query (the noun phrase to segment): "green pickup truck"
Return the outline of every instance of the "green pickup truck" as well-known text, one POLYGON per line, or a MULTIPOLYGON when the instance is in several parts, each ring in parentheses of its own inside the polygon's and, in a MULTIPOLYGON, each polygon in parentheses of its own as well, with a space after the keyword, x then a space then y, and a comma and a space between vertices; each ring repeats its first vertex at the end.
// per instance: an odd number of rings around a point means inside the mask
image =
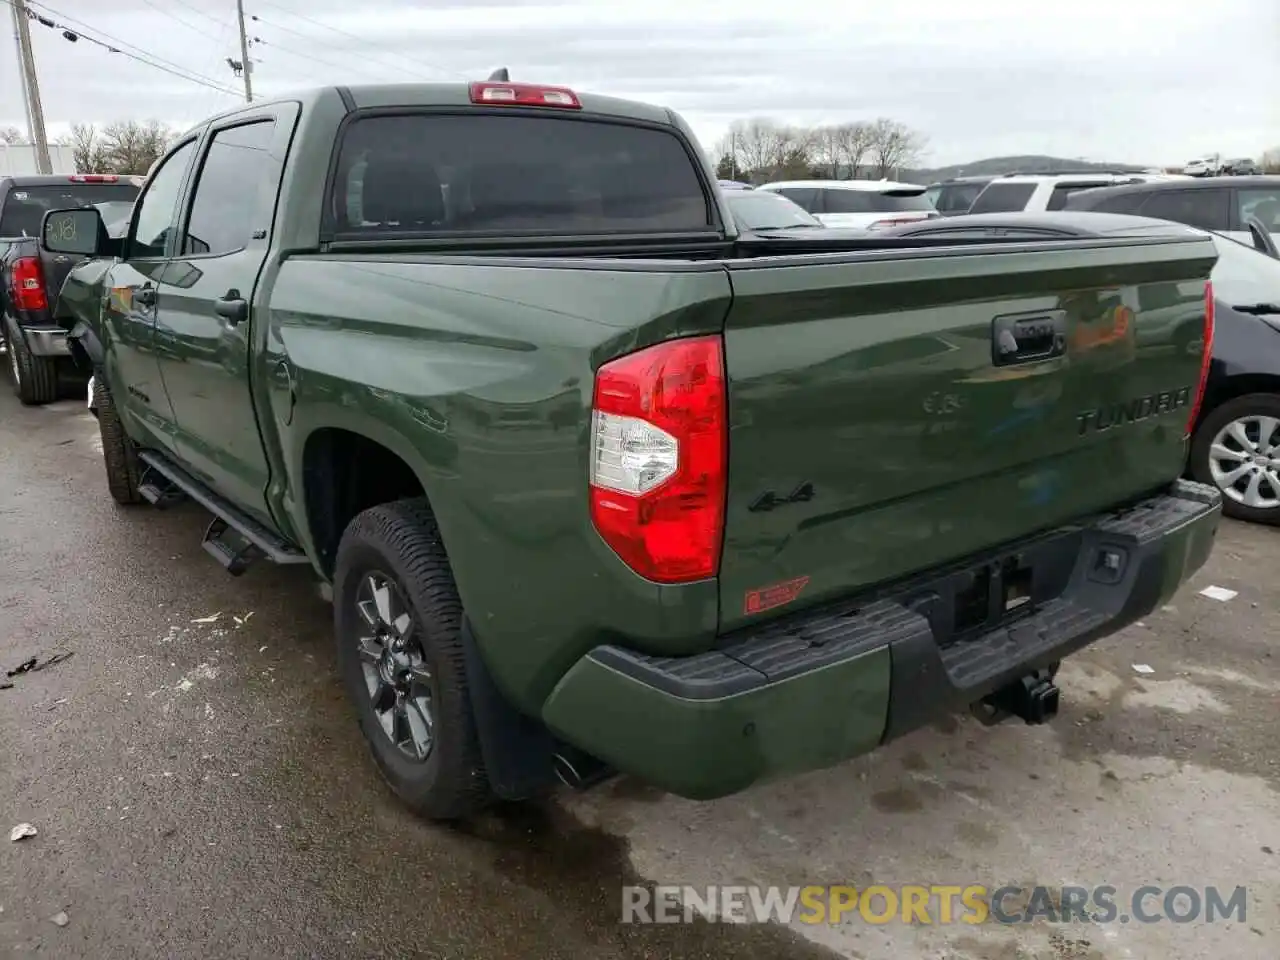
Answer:
POLYGON ((621 771, 688 798, 722 797, 761 780, 837 764, 955 710, 1042 723, 1056 712, 1061 658, 1137 619, 1170 596, 1209 556, 1221 513, 1217 492, 1179 479, 1208 364, 1213 319, 1205 287, 1217 253, 1210 239, 1156 237, 1029 241, 739 237, 709 164, 685 122, 666 109, 547 86, 493 82, 328 88, 223 114, 188 132, 149 175, 126 236, 113 240, 92 209, 49 212, 40 233, 46 251, 82 256, 56 301, 75 356, 90 369, 110 493, 122 505, 194 499, 213 515, 204 546, 233 574, 255 561, 309 565, 332 592, 339 670, 380 769, 405 802, 429 818, 465 817, 492 799, 531 797, 559 779, 581 787, 621 771), (1158 320, 1132 306, 1158 291, 1158 320))

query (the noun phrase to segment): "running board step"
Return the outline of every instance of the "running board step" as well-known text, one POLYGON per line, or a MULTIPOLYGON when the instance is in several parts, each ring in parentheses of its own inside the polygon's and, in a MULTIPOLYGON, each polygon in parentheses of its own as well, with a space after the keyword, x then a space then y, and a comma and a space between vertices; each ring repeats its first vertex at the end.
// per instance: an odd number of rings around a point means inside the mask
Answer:
POLYGON ((159 509, 163 509, 173 506, 186 500, 186 494, 169 480, 166 476, 149 465, 144 471, 139 483, 138 492, 146 500, 159 509))
POLYGON ((191 498, 213 514, 215 518, 206 532, 203 543, 204 549, 217 559, 233 575, 241 574, 251 561, 261 557, 277 564, 304 564, 309 562, 304 553, 206 487, 185 470, 155 451, 143 451, 138 456, 149 468, 169 482, 177 491, 191 498))
POLYGON ((215 517, 207 528, 202 545, 204 550, 212 556, 233 576, 240 576, 252 562, 263 555, 261 550, 250 540, 220 517, 215 517))

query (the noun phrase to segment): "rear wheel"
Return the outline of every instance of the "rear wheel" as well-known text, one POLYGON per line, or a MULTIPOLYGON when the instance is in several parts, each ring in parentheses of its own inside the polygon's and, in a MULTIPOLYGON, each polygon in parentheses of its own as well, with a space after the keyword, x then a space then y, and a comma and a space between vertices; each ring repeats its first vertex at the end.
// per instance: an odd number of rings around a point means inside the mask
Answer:
POLYGON ((415 811, 433 820, 462 819, 484 808, 492 798, 483 763, 466 674, 461 633, 462 608, 434 517, 424 498, 384 504, 360 513, 346 529, 337 552, 333 597, 340 672, 377 766, 395 792, 415 811))
POLYGON ((6 325, 7 356, 10 375, 15 392, 24 405, 44 405, 57 399, 58 375, 57 358, 33 355, 24 339, 10 320, 6 325))
POLYGON ((1223 493, 1223 513, 1238 519, 1269 524, 1280 524, 1280 394, 1249 394, 1226 402, 1209 413, 1202 422, 1194 437, 1191 452, 1191 472, 1196 480, 1214 485, 1223 493))
POLYGON ((138 490, 141 470, 136 448, 125 432, 107 385, 100 372, 93 380, 94 397, 109 491, 116 503, 123 505, 139 504, 143 499, 138 490))

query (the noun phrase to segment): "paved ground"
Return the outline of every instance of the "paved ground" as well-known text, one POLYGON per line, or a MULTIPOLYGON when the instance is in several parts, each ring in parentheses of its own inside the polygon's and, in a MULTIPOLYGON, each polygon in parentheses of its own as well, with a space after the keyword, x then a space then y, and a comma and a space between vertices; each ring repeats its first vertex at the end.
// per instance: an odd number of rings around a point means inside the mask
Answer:
POLYGON ((1052 727, 983 729, 967 720, 920 732, 870 758, 710 805, 686 804, 623 780, 591 793, 493 814, 467 830, 432 827, 408 817, 378 781, 334 677, 327 607, 299 571, 255 570, 238 582, 224 575, 199 549, 205 516, 197 509, 119 512, 105 496, 94 423, 75 402, 27 410, 0 395, 0 667, 65 650, 75 656, 0 693, 0 952, 98 960, 187 957, 769 958, 858 957, 868 960, 1068 960, 1072 958, 1270 958, 1280 955, 1280 586, 1280 532, 1227 524, 1210 565, 1171 606, 1064 667, 1065 709, 1052 727), (1248 915, 1244 923, 909 927, 861 922, 799 929, 721 924, 621 926, 619 886, 639 879, 663 883, 1112 884, 1124 895, 1142 885, 1249 886, 1248 915), (1240 591, 1225 604, 1196 595, 1208 583, 1240 591), (11 844, 7 829, 23 820, 35 824, 39 836, 11 844))

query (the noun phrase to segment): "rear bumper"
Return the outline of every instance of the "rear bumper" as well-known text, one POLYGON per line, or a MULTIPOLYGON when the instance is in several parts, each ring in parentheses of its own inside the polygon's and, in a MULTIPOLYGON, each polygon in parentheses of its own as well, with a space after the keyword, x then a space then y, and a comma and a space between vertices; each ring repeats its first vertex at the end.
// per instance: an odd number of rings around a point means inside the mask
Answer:
POLYGON ((759 780, 830 766, 970 704, 1026 674, 1050 664, 1131 623, 1165 602, 1210 555, 1222 510, 1219 492, 1206 486, 1179 480, 1169 492, 1083 525, 1068 527, 945 570, 935 571, 876 595, 770 622, 725 638, 716 650, 688 657, 650 657, 613 645, 598 646, 571 667, 546 701, 542 718, 556 735, 618 769, 682 796, 703 800, 733 793, 759 780), (1027 613, 1015 621, 941 645, 954 624, 956 584, 1011 557, 1035 557, 1037 576, 1045 569, 1049 595, 1040 588, 1027 613), (1120 558, 1118 568, 1100 563, 1105 551, 1120 558))
POLYGON ((34 356, 66 356, 70 353, 65 330, 55 327, 23 327, 23 334, 29 350, 34 356))

